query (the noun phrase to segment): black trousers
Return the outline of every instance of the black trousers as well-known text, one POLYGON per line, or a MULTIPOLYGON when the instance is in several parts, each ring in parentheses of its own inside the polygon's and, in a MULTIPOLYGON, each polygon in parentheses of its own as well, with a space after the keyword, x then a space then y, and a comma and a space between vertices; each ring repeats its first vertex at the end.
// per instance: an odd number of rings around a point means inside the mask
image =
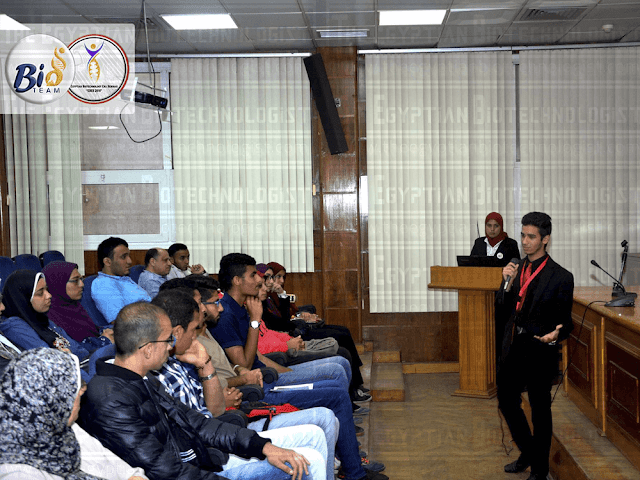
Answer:
POLYGON ((551 396, 552 382, 558 370, 559 351, 557 346, 550 346, 534 339, 528 333, 515 337, 507 355, 500 368, 497 378, 499 407, 505 419, 514 440, 522 455, 531 465, 532 473, 544 476, 549 472, 549 459, 552 431, 551 396), (533 434, 531 431, 525 415, 521 407, 521 394, 526 388, 532 413, 533 434))
POLYGON ((352 381, 352 385, 359 386, 364 382, 359 367, 363 365, 358 353, 350 331, 347 327, 335 325, 327 325, 314 329, 309 329, 306 333, 302 335, 303 340, 318 339, 329 337, 335 338, 339 345, 347 350, 351 357, 352 381))

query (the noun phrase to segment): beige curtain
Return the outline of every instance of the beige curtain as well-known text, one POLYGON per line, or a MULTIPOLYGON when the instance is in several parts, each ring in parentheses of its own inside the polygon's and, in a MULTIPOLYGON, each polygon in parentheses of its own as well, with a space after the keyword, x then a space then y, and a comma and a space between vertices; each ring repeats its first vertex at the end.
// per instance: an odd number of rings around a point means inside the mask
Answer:
POLYGON ((39 254, 50 249, 61 250, 67 260, 79 264, 80 271, 84 271, 84 261, 82 227, 82 209, 79 134, 78 117, 73 115, 8 115, 4 117, 8 184, 11 250, 12 256, 25 253, 39 254))
POLYGON ((294 272, 314 271, 312 206, 310 93, 308 80, 301 57, 279 58, 243 58, 173 59, 171 67, 172 129, 173 156, 175 175, 176 222, 176 240, 189 246, 192 257, 211 271, 217 271, 221 256, 231 252, 243 252, 254 256, 258 262, 278 261, 294 272))
POLYGON ((574 274, 576 285, 611 285, 612 281, 589 263, 592 258, 614 276, 618 276, 620 265, 621 240, 628 239, 631 253, 640 250, 638 243, 638 145, 640 118, 640 48, 600 48, 573 50, 546 50, 524 51, 520 53, 521 105, 522 213, 533 210, 544 211, 552 217, 553 228, 549 252, 554 259, 574 274))
POLYGON ((491 210, 503 214, 505 226, 513 224, 513 168, 515 157, 515 75, 510 52, 426 54, 366 54, 366 114, 369 209, 369 257, 371 312, 457 311, 457 294, 427 289, 431 265, 454 266, 458 255, 468 255, 477 234, 477 222, 484 236, 484 218, 491 210))

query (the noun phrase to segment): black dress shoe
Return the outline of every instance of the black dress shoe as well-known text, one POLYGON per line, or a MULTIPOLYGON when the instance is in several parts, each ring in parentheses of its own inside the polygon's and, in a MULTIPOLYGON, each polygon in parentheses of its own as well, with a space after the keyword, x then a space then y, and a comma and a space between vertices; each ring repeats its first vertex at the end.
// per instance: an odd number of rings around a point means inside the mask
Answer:
POLYGON ((548 475, 537 474, 531 473, 527 480, 547 480, 548 475))
POLYGON ((505 465, 504 470, 507 473, 519 473, 524 471, 531 465, 528 461, 521 456, 515 461, 509 464, 505 465))

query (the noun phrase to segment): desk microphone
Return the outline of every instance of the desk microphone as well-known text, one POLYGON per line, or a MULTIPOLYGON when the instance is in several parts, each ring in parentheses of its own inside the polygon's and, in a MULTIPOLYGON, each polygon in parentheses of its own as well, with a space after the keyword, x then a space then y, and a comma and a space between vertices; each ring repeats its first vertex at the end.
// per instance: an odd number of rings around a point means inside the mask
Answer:
POLYGON ((612 278, 615 283, 614 289, 619 289, 622 293, 622 295, 615 295, 616 298, 605 304, 605 306, 612 307, 617 307, 634 306, 635 302, 634 301, 637 296, 637 293, 627 293, 622 283, 617 280, 599 265, 596 261, 592 259, 591 264, 600 269, 611 278, 612 278))
MULTIPOLYGON (((504 287, 504 291, 507 291, 507 287, 509 284, 511 280, 511 276, 510 275, 506 277, 506 279, 504 287)), ((522 259, 516 258, 512 258, 509 263, 514 263, 517 267, 522 259)))

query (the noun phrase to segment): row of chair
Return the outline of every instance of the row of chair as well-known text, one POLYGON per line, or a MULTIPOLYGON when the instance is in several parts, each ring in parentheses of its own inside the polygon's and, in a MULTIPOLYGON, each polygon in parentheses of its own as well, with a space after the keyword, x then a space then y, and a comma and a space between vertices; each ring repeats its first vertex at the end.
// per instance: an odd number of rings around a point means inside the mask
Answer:
POLYGON ((21 254, 12 258, 0 256, 0 279, 5 279, 16 270, 21 269, 27 269, 34 270, 38 272, 49 263, 53 261, 65 261, 65 256, 60 252, 55 250, 51 250, 43 253, 38 257, 32 254, 21 254))

